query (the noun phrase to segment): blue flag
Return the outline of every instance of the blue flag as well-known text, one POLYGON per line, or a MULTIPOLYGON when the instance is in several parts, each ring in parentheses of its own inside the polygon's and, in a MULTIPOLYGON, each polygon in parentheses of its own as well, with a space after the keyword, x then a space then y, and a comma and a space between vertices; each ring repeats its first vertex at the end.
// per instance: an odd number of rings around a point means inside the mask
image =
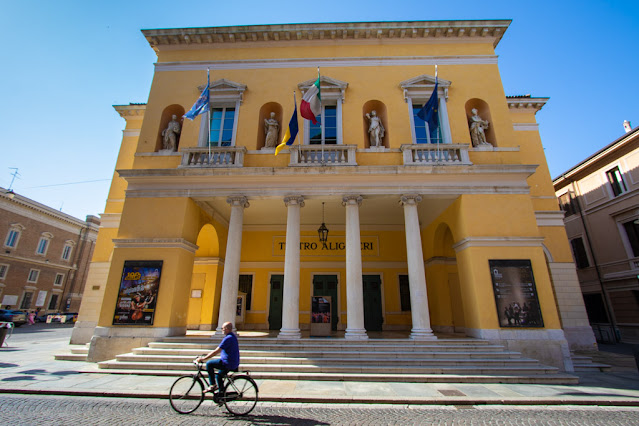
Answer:
POLYGON ((192 107, 184 116, 189 119, 192 120, 199 115, 209 111, 209 91, 210 83, 209 76, 209 72, 207 69, 207 84, 205 88, 192 107))
POLYGON ((294 111, 289 123, 289 125, 285 133, 281 143, 276 147, 275 154, 276 155, 285 147, 293 144, 295 140, 298 133, 298 121, 296 103, 294 103, 294 111))
POLYGON ((417 116, 421 119, 428 123, 429 127, 429 132, 431 136, 436 135, 439 124, 438 113, 438 96, 437 92, 438 84, 437 78, 435 87, 431 96, 427 103, 417 112, 417 116))

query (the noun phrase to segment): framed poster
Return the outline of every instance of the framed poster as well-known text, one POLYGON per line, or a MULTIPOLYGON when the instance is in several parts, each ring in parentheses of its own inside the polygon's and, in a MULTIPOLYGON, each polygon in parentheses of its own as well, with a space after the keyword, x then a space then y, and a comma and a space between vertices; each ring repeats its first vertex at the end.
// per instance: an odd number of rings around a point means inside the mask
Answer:
POLYGON ((544 326, 531 264, 531 260, 489 260, 490 269, 499 323, 501 327, 540 327, 544 326))
POLYGON ((159 287, 163 261, 125 261, 117 300, 114 314, 113 325, 153 325, 155 311, 159 287))
POLYGON ((311 303, 311 323, 310 336, 331 336, 331 326, 332 302, 330 296, 312 296, 311 303))

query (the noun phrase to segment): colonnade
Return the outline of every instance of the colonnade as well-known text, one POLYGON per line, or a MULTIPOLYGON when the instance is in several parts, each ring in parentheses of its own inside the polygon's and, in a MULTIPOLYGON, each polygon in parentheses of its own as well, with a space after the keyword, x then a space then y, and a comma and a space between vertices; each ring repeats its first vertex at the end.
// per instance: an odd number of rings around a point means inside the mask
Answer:
MULTIPOLYGON (((407 257, 411 303, 412 325, 410 338, 418 340, 432 340, 436 339, 431 329, 420 230, 417 207, 422 198, 418 195, 404 195, 399 198, 404 210, 407 257)), ((359 211, 363 201, 360 195, 346 195, 342 199, 346 217, 346 285, 347 323, 345 339, 364 340, 368 338, 364 325, 364 309, 359 211)), ((300 264, 300 225, 301 209, 304 205, 304 197, 300 195, 284 197, 284 203, 287 208, 287 223, 284 274, 282 325, 278 338, 287 339, 299 339, 301 335, 299 324, 300 264)), ((218 324, 215 334, 222 334, 222 324, 228 321, 233 322, 235 317, 236 298, 238 291, 243 219, 243 210, 250 206, 245 196, 236 196, 226 199, 231 207, 225 266, 223 275, 218 324)))

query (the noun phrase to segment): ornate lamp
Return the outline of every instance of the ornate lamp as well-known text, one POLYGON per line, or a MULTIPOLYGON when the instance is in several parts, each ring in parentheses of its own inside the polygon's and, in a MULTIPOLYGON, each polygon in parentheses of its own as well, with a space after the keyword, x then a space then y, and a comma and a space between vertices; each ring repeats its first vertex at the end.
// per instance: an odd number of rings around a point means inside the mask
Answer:
POLYGON ((322 204, 322 223, 318 230, 318 234, 320 242, 325 245, 326 244, 329 231, 324 222, 324 201, 322 204))

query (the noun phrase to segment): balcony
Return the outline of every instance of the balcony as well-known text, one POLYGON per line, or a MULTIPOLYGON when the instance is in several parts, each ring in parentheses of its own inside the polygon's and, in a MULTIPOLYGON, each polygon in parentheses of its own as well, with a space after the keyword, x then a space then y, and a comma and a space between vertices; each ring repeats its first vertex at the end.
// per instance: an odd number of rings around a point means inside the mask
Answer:
POLYGON ((405 166, 440 165, 471 165, 468 150, 469 146, 465 144, 409 144, 400 146, 403 156, 403 161, 405 166))
POLYGON ((206 147, 199 147, 195 148, 186 148, 182 150, 182 161, 180 167, 195 168, 238 168, 243 167, 244 157, 246 151, 246 147, 211 147, 210 150, 206 147))
POLYGON ((356 145, 294 145, 290 147, 290 161, 289 166, 356 166, 356 145))

